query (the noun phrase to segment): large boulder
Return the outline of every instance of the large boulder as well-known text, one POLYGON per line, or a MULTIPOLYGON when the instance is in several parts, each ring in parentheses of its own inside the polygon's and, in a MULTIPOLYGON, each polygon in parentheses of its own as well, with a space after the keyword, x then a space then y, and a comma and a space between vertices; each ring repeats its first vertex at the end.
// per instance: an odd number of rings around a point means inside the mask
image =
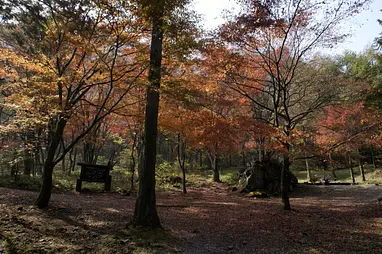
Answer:
MULTIPOLYGON (((270 194, 279 194, 281 189, 281 172, 283 165, 279 162, 275 160, 268 160, 266 161, 256 161, 250 164, 241 175, 241 182, 246 187, 241 191, 247 193, 252 192, 257 190, 261 190, 266 192, 270 194)), ((287 177, 287 182, 289 186, 289 190, 292 192, 294 187, 297 183, 297 178, 288 170, 287 177)))

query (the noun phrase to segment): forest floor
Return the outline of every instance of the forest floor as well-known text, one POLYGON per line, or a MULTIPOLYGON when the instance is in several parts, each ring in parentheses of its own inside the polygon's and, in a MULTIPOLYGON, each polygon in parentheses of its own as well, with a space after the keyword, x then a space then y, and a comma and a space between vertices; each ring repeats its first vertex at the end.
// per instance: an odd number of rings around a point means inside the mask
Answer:
POLYGON ((37 192, 0 188, 0 253, 146 253, 370 253, 382 253, 382 205, 378 205, 377 198, 382 196, 382 187, 374 185, 332 186, 318 186, 298 185, 297 190, 291 194, 292 211, 281 211, 280 198, 253 199, 236 192, 232 192, 224 184, 216 184, 209 188, 190 188, 185 196, 179 190, 157 192, 157 204, 163 230, 149 231, 126 228, 127 224, 132 218, 136 196, 124 196, 117 193, 91 193, 59 192, 53 194, 49 208, 41 210, 31 205, 37 197, 37 192))

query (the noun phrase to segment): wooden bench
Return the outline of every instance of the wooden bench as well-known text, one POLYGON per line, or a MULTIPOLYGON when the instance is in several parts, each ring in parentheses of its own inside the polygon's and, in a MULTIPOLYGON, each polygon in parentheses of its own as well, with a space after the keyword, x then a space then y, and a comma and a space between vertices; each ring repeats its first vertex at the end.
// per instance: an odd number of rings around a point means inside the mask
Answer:
POLYGON ((104 183, 104 190, 106 191, 110 191, 111 187, 111 177, 109 173, 112 168, 110 165, 102 165, 83 163, 78 163, 79 166, 81 166, 81 170, 80 177, 81 178, 77 179, 76 190, 77 192, 81 192, 82 182, 84 181, 89 182, 93 182, 104 183))

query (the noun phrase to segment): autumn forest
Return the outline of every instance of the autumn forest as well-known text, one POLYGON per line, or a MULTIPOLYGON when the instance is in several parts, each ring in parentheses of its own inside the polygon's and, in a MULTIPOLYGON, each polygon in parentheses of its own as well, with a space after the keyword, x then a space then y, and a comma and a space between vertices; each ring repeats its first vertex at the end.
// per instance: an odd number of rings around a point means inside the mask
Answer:
POLYGON ((200 24, 202 19, 189 0, 0 0, 0 253, 334 253, 377 253, 381 250, 382 154, 382 126, 380 117, 382 106, 382 20, 374 20, 381 25, 372 44, 361 52, 347 50, 337 54, 326 52, 339 47, 352 33, 343 28, 358 14, 370 7, 372 0, 349 1, 285 0, 237 0, 240 11, 224 13, 225 23, 208 31, 200 24))

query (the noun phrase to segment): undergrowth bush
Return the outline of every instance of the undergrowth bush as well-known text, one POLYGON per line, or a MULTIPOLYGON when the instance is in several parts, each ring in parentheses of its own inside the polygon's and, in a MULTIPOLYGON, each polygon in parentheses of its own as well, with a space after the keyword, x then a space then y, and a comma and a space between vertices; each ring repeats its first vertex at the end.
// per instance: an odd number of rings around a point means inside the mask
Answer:
POLYGON ((39 177, 34 177, 22 175, 13 176, 9 175, 3 175, 0 179, 0 186, 2 187, 18 189, 29 190, 37 191, 40 190, 41 186, 42 179, 39 177))

